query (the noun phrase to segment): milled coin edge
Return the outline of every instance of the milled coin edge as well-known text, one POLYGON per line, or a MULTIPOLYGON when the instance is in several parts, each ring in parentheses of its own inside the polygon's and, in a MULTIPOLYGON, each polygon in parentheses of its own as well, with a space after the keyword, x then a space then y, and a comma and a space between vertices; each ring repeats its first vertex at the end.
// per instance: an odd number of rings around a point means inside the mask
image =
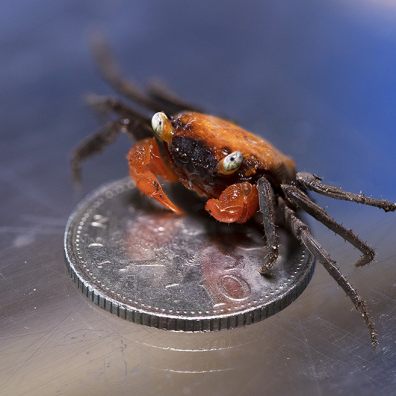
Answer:
POLYGON ((72 226, 80 216, 81 212, 101 195, 110 190, 121 186, 133 188, 135 184, 128 178, 124 178, 105 184, 87 195, 75 208, 67 221, 64 238, 64 251, 67 268, 70 276, 82 293, 96 305, 109 312, 121 318, 135 323, 166 330, 193 332, 212 331, 235 328, 259 322, 277 313, 285 308, 298 298, 306 288, 314 274, 315 261, 312 255, 304 248, 304 254, 306 265, 305 271, 299 275, 299 281, 290 288, 286 289, 284 293, 277 295, 276 300, 269 300, 259 306, 249 307, 238 312, 201 316, 192 316, 174 315, 166 313, 148 311, 116 300, 106 295, 99 289, 86 280, 75 266, 68 250, 77 260, 72 241, 73 233, 72 226))

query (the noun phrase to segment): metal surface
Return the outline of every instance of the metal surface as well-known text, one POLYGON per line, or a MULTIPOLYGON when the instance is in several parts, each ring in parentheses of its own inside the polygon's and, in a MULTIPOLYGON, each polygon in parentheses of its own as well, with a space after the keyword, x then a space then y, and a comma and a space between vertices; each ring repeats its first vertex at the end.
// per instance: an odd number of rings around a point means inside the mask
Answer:
POLYGON ((104 122, 96 120, 81 98, 86 92, 111 93, 98 74, 89 49, 89 36, 92 30, 103 30, 127 76, 142 84, 155 75, 185 99, 238 121, 241 125, 264 136, 296 160, 299 169, 313 172, 344 188, 394 200, 396 196, 395 170, 396 124, 396 8, 393 1, 356 0, 214 1, 114 1, 60 0, 16 1, 2 0, 0 18, 0 138, 0 394, 7 396, 209 395, 224 396, 331 395, 392 395, 396 386, 396 214, 314 196, 338 220, 355 231, 376 250, 376 263, 361 269, 352 268, 359 253, 312 220, 313 231, 365 299, 378 328, 380 345, 373 352, 365 326, 345 295, 318 263, 309 286, 289 307, 263 321, 246 327, 216 332, 194 333, 165 331, 124 321, 92 304, 69 279, 64 262, 63 237, 68 216, 83 196, 103 183, 127 176, 126 154, 131 144, 123 135, 115 145, 86 163, 83 175, 83 192, 73 190, 69 168, 70 153, 75 144, 104 122))
POLYGON ((128 178, 102 187, 82 202, 69 220, 65 234, 65 248, 66 260, 73 279, 84 294, 96 304, 108 311, 130 321, 163 329, 189 331, 209 331, 233 328, 260 321, 288 306, 305 288, 311 278, 314 266, 312 258, 309 253, 296 244, 288 234, 282 233, 280 256, 270 277, 262 277, 259 272, 266 254, 261 231, 254 224, 234 227, 216 222, 204 215, 178 216, 144 202, 148 199, 140 195, 128 178))

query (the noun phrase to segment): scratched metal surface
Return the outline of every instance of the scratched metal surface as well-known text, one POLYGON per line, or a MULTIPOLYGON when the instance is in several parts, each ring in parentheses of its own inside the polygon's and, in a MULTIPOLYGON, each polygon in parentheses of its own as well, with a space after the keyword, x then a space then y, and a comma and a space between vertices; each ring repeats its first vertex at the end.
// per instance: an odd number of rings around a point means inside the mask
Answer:
POLYGON ((313 1, 192 2, 132 1, 3 1, 0 16, 1 217, 0 234, 0 395, 198 395, 267 395, 290 394, 303 395, 392 394, 396 385, 396 316, 395 215, 319 198, 339 220, 355 229, 378 250, 376 263, 358 271, 350 266, 357 253, 316 223, 311 223, 318 238, 331 251, 369 303, 380 334, 380 347, 373 352, 364 326, 344 295, 318 265, 311 284, 299 299, 282 312, 258 324, 234 330, 202 334, 172 333, 125 322, 92 305, 76 288, 66 274, 62 248, 64 226, 69 213, 80 198, 101 183, 126 175, 125 154, 129 143, 123 138, 103 155, 87 163, 83 192, 73 192, 66 162, 72 146, 98 124, 81 102, 83 92, 109 92, 97 74, 88 49, 88 36, 95 28, 105 32, 123 66, 138 82, 157 75, 182 95, 220 114, 227 114, 249 128, 263 133, 285 151, 295 157, 300 168, 316 172, 332 182, 385 197, 396 197, 394 178, 395 156, 396 8, 392 1, 366 0, 317 2, 313 1))

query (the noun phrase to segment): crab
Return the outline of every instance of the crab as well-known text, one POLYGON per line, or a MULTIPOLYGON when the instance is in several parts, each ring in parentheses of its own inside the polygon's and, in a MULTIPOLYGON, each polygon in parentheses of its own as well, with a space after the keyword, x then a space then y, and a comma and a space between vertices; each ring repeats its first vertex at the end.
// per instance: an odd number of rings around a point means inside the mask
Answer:
POLYGON ((300 211, 305 211, 363 253, 355 265, 359 267, 370 263, 376 253, 351 230, 338 223, 321 207, 309 197, 311 191, 337 199, 350 201, 380 208, 386 211, 396 211, 396 203, 349 192, 335 186, 326 184, 317 175, 306 172, 298 172, 294 161, 263 138, 244 129, 232 122, 206 113, 174 96, 159 86, 152 86, 147 93, 139 90, 132 84, 123 79, 105 45, 98 45, 96 49, 97 61, 105 78, 116 90, 134 103, 135 108, 113 97, 90 96, 88 100, 96 109, 116 114, 117 118, 105 125, 101 130, 82 141, 74 151, 72 158, 72 167, 75 180, 79 179, 81 162, 113 142, 120 133, 124 132, 137 141, 128 152, 129 174, 140 191, 177 215, 182 214, 182 210, 168 197, 161 184, 161 179, 170 183, 180 183, 186 188, 193 191, 206 201, 205 208, 209 215, 223 223, 245 223, 259 214, 265 234, 267 252, 261 268, 262 275, 268 275, 276 263, 279 252, 278 228, 281 224, 287 228, 325 268, 347 295, 363 318, 368 328, 372 344, 378 344, 377 333, 365 302, 348 280, 341 272, 330 255, 313 236, 309 228, 298 215, 300 211), (148 111, 154 113, 151 118, 146 115, 148 111))

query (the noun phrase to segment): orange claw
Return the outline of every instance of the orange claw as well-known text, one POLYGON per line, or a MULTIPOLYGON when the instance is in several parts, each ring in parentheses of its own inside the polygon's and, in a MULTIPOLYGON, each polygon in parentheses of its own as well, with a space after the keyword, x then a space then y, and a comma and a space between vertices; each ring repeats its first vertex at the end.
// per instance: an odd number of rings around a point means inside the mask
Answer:
POLYGON ((130 175, 135 182, 138 189, 144 194, 156 200, 167 208, 178 214, 183 213, 181 209, 176 206, 165 193, 156 176, 160 176, 164 179, 172 182, 177 180, 177 178, 172 171, 162 159, 159 150, 156 140, 153 138, 149 138, 140 141, 133 146, 128 153, 128 159, 130 175))
POLYGON ((231 185, 224 190, 217 199, 212 198, 207 201, 205 208, 217 221, 228 223, 244 223, 250 219, 258 209, 258 195, 256 187, 247 182, 240 183, 231 185))

